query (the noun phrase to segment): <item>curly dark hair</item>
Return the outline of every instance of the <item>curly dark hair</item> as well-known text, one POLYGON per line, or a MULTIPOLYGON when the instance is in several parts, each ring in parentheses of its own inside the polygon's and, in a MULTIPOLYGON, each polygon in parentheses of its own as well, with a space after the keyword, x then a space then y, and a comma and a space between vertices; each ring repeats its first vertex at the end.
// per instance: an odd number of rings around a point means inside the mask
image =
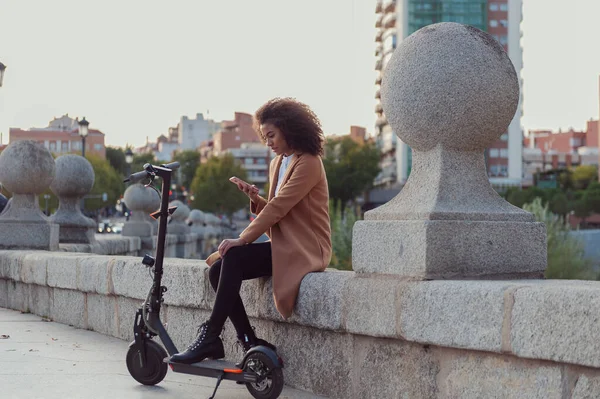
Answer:
POLYGON ((266 143, 266 139, 260 130, 260 126, 267 123, 274 125, 282 132, 288 145, 295 151, 305 152, 314 155, 323 155, 324 137, 320 121, 314 112, 306 105, 292 98, 275 98, 270 100, 259 108, 254 115, 254 128, 263 143, 266 143))

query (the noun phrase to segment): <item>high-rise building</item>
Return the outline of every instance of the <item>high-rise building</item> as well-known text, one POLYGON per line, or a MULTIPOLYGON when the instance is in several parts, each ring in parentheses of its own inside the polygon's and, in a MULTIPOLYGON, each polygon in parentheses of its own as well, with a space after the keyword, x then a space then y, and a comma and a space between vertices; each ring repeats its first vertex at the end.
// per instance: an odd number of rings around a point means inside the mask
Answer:
MULTIPOLYGON (((377 144, 381 151, 381 174, 376 178, 375 185, 380 187, 387 186, 403 185, 411 172, 412 164, 412 152, 409 146, 400 140, 387 122, 380 101, 380 87, 384 70, 398 44, 405 38, 424 26, 441 22, 455 22, 473 26, 489 33, 505 48, 514 65, 522 88, 522 81, 520 74, 522 67, 522 49, 520 43, 521 33, 520 26, 522 18, 522 0, 379 0, 376 7, 377 18, 376 23, 376 72, 375 111, 377 115, 375 130, 377 144)), ((521 123, 522 109, 522 95, 517 111, 506 133, 486 150, 486 160, 489 178, 492 184, 499 188, 514 185, 520 185, 522 178, 522 141, 523 135, 521 123)))

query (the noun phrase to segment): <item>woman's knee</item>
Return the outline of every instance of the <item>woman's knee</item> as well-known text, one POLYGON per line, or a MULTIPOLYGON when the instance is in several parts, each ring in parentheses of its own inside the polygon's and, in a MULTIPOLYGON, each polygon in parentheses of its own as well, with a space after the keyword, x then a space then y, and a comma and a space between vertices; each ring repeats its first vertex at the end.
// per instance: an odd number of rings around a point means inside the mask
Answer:
POLYGON ((230 267, 234 265, 238 265, 242 260, 244 256, 244 248, 245 247, 242 246, 238 247, 233 247, 229 249, 222 259, 224 264, 229 265, 226 267, 230 267))

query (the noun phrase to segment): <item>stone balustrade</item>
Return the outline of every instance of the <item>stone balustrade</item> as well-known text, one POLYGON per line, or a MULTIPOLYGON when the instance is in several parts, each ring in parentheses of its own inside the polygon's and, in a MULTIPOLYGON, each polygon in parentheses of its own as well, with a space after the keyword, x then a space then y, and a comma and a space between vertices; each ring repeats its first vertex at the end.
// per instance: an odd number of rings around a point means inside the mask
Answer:
MULTIPOLYGON (((288 321, 283 321, 273 306, 270 278, 244 282, 241 294, 257 333, 277 345, 285 363, 286 384, 333 398, 391 398, 399 395, 412 398, 450 397, 473 398, 489 397, 580 398, 600 396, 600 343, 597 339, 597 322, 600 318, 600 282, 546 280, 456 281, 408 281, 404 278, 329 270, 310 274, 303 280, 294 314, 288 321)), ((138 258, 35 251, 0 251, 0 306, 34 313, 59 322, 99 332, 132 341, 134 315, 152 285, 147 271, 138 258)), ((208 279, 207 267, 196 260, 166 259, 163 282, 168 287, 162 316, 177 347, 182 349, 194 338, 196 327, 208 317, 214 298, 208 279)), ((241 354, 232 350, 236 332, 228 323, 225 332, 225 345, 228 359, 237 360, 241 354)))

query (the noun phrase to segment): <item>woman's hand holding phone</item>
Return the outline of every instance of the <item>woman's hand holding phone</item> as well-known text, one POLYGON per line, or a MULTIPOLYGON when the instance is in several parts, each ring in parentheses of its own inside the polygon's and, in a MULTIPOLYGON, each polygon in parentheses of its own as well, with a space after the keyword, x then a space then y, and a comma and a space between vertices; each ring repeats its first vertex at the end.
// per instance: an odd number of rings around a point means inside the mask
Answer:
POLYGON ((259 193, 259 189, 254 185, 252 185, 236 177, 231 177, 229 180, 233 183, 237 185, 239 190, 243 192, 253 201, 256 202, 258 199, 259 193))

